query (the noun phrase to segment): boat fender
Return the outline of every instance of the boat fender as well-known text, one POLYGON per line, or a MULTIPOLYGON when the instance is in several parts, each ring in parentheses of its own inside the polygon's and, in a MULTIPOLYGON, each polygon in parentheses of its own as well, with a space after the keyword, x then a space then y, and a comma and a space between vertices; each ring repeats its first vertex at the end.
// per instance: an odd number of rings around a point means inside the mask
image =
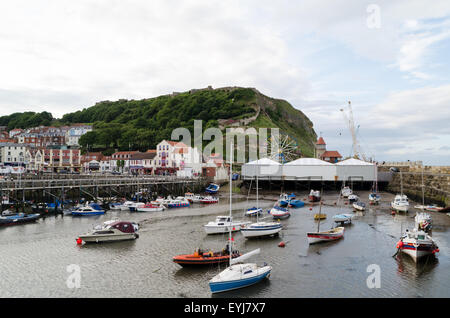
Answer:
POLYGON ((279 243, 278 246, 279 247, 285 247, 285 241, 284 243, 283 241, 279 243))
POLYGON ((398 249, 402 247, 403 247, 403 242, 402 241, 398 241, 397 246, 396 245, 397 249, 398 249))

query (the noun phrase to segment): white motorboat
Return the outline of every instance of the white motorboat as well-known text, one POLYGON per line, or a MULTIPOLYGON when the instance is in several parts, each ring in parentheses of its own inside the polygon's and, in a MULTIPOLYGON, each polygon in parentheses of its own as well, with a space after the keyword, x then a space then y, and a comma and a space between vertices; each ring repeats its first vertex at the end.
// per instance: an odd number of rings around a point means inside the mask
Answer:
POLYGON ((348 197, 349 202, 355 202, 359 200, 359 197, 355 194, 350 194, 348 197))
POLYGON ((120 208, 123 211, 130 211, 135 210, 136 202, 134 201, 125 201, 120 208))
POLYGON ((349 188, 351 187, 345 186, 344 186, 341 191, 341 195, 345 198, 347 198, 353 193, 351 189, 349 188))
POLYGON ((138 233, 136 232, 136 228, 134 224, 130 222, 120 221, 112 221, 114 222, 105 225, 100 228, 94 228, 91 232, 84 235, 80 235, 79 238, 83 241, 87 243, 94 243, 120 241, 127 240, 131 240, 135 239, 139 237, 138 233))
POLYGON ((355 210, 364 211, 366 207, 365 203, 364 203, 360 201, 356 201, 358 202, 354 202, 352 205, 355 210))
POLYGON ((402 252, 412 257, 416 263, 420 258, 427 256, 432 255, 439 251, 437 244, 434 241, 425 231, 421 230, 414 229, 413 231, 406 230, 404 234, 400 239, 397 244, 397 249, 402 252))
POLYGON ((409 203, 408 199, 406 195, 396 195, 394 199, 395 200, 391 202, 391 206, 393 210, 401 212, 408 212, 409 207, 409 203))
POLYGON ((136 211, 139 212, 155 212, 164 211, 165 207, 163 205, 159 205, 150 203, 146 203, 146 204, 137 205, 136 207, 136 211))
POLYGON ((90 203, 89 205, 81 207, 79 207, 71 211, 71 214, 74 216, 83 216, 100 215, 105 214, 105 210, 101 208, 98 204, 94 203, 90 203))
POLYGON ((121 210, 121 208, 122 204, 120 203, 110 203, 109 206, 110 210, 121 210))
POLYGON ((226 233, 230 231, 235 232, 241 230, 241 227, 246 224, 251 223, 249 222, 234 222, 231 216, 217 216, 215 221, 212 221, 205 225, 204 226, 205 232, 208 234, 213 234, 226 233))

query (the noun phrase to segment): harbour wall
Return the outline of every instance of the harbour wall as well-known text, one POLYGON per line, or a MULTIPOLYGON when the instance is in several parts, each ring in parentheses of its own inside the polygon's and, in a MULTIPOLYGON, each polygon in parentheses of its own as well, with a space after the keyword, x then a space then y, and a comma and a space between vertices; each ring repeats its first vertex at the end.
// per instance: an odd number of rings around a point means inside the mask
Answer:
POLYGON ((423 177, 423 188, 425 205, 434 203, 443 206, 450 206, 450 166, 425 166, 418 164, 412 164, 410 165, 404 165, 379 167, 379 171, 383 171, 391 174, 391 179, 387 185, 386 190, 393 193, 400 193, 401 189, 401 180, 403 184, 403 193, 416 202, 422 202, 422 175, 423 177), (392 173, 389 169, 391 167, 395 167, 400 171, 392 173))

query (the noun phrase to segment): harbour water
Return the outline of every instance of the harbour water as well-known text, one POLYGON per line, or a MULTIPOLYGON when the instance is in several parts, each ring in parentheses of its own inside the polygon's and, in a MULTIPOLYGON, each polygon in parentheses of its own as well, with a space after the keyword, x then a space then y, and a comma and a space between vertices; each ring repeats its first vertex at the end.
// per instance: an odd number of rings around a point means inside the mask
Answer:
MULTIPOLYGON (((223 196, 218 204, 207 206, 195 205, 189 208, 172 209, 162 212, 137 213, 120 211, 116 212, 108 211, 105 215, 89 217, 58 216, 41 219, 35 223, 0 228, 0 297, 211 297, 208 281, 225 267, 183 268, 171 261, 174 255, 193 252, 198 246, 204 249, 220 250, 225 247, 228 234, 206 235, 202 226, 218 216, 228 214, 228 200, 223 196), (84 245, 76 245, 77 236, 113 217, 140 222, 140 237, 134 241, 84 245), (72 264, 78 265, 81 271, 80 288, 68 288, 67 281, 70 274, 66 268, 72 264)), ((261 264, 265 262, 274 267, 270 279, 251 287, 213 296, 218 297, 450 297, 450 240, 449 235, 450 217, 445 214, 433 213, 433 238, 441 249, 436 258, 416 264, 406 255, 391 257, 396 251, 396 243, 403 229, 414 226, 415 203, 411 202, 410 212, 405 215, 391 215, 389 205, 394 195, 382 193, 383 201, 380 206, 368 206, 364 213, 354 211, 347 205, 333 205, 337 200, 337 193, 328 192, 324 194, 325 203, 321 212, 327 214, 327 219, 321 222, 320 228, 324 230, 333 227, 332 216, 339 213, 356 213, 353 223, 346 226, 344 239, 334 242, 308 246, 305 232, 317 230, 317 223, 312 216, 320 210, 318 204, 291 210, 291 217, 282 221, 283 229, 279 237, 263 239, 246 240, 239 232, 233 234, 237 250, 247 252, 261 247, 261 253, 250 260, 261 264), (366 281, 371 273, 366 270, 371 263, 380 266, 381 288, 369 288, 366 281), (286 241, 286 248, 277 247, 280 241, 286 241)), ((234 219, 247 219, 243 215, 245 209, 256 203, 242 198, 234 201, 234 219)), ((266 216, 274 201, 260 200, 266 216)), ((359 192, 361 199, 367 203, 368 192, 359 192)), ((298 198, 303 199, 307 196, 306 192, 298 193, 298 198)))

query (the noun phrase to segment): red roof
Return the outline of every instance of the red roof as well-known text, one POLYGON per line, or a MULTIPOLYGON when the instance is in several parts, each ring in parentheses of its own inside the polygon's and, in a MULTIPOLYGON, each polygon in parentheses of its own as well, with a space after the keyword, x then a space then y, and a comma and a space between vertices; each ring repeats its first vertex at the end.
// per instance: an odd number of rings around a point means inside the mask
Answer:
POLYGON ((150 149, 145 152, 149 153, 157 153, 157 150, 155 149, 150 149))
POLYGON ((316 143, 318 145, 325 145, 326 144, 323 138, 321 136, 316 143))
POLYGON ((330 158, 342 158, 342 157, 338 151, 325 151, 321 156, 321 158, 329 157, 330 158))

